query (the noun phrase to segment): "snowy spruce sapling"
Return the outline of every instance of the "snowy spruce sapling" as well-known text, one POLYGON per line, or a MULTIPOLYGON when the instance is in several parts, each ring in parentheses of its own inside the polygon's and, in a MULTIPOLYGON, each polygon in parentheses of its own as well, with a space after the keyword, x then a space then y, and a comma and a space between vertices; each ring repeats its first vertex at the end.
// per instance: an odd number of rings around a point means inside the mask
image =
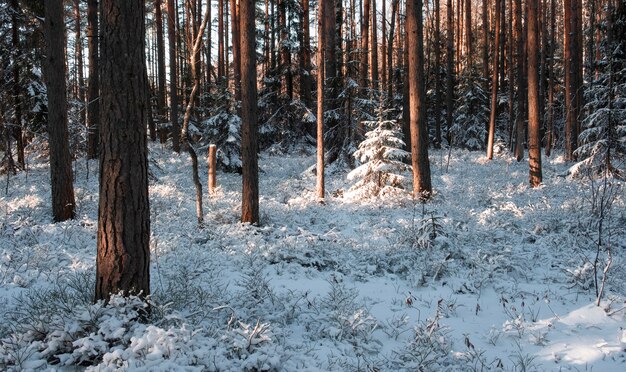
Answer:
POLYGON ((403 189, 405 178, 401 173, 411 171, 411 166, 404 163, 403 159, 410 157, 410 153, 404 150, 405 144, 400 138, 401 134, 397 123, 393 120, 380 120, 378 121, 364 122, 366 127, 373 128, 365 134, 366 139, 360 143, 358 148, 353 155, 361 165, 349 173, 347 178, 351 181, 358 180, 350 189, 349 193, 360 196, 375 196, 384 195, 398 189, 403 189))

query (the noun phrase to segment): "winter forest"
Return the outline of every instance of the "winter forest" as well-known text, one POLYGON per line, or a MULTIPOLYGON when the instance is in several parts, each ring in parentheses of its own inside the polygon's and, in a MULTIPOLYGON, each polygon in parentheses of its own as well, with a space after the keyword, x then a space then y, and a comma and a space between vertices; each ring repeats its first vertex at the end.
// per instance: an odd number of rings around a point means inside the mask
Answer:
POLYGON ((617 0, 0 0, 0 371, 42 371, 625 371, 626 363, 626 2, 617 0))

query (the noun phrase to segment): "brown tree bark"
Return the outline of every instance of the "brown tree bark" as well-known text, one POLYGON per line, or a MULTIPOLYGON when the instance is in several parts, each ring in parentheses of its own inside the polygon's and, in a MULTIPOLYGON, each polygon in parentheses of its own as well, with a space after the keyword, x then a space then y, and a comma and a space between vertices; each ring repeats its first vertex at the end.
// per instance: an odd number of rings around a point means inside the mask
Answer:
POLYGON ((329 28, 326 24, 329 19, 327 12, 329 7, 328 3, 332 4, 333 0, 319 0, 318 23, 318 45, 317 92, 317 133, 316 176, 316 195, 319 200, 323 200, 325 196, 325 163, 324 154, 325 150, 324 145, 324 102, 325 96, 324 92, 325 82, 325 62, 327 45, 327 35, 326 33, 329 28))
POLYGON ((473 38, 472 27, 472 13, 471 0, 466 0, 465 9, 465 43, 467 62, 466 68, 471 69, 473 62, 473 49, 472 42, 473 38))
POLYGON ((145 47, 144 2, 137 0, 102 0, 102 55, 101 126, 100 187, 96 270, 95 300, 109 300, 111 293, 140 294, 144 297, 150 295, 150 275, 149 271, 150 257, 150 219, 148 191, 148 173, 146 127, 145 70, 145 47))
POLYGON ((548 72, 548 109, 547 122, 546 145, 545 152, 546 156, 550 156, 553 143, 554 119, 554 67, 553 69, 554 61, 554 50, 556 46, 556 15, 555 17, 556 9, 556 0, 550 0, 550 46, 548 50, 547 62, 548 64, 547 68, 548 72))
POLYGON ((241 89, 239 82, 241 79, 241 55, 240 46, 241 38, 240 34, 239 13, 238 15, 240 5, 238 0, 230 0, 231 29, 232 35, 231 39, 232 41, 233 67, 233 77, 234 85, 233 83, 235 101, 240 101, 242 98, 241 93, 241 89))
POLYGON ((497 112, 498 78, 498 67, 500 35, 500 24, 501 0, 495 0, 495 35, 493 64, 492 81, 491 104, 491 109, 489 127, 487 149, 487 157, 490 161, 493 157, 493 149, 494 143, 497 112))
POLYGON ((219 0, 218 3, 218 60, 217 75, 219 84, 222 84, 226 74, 225 63, 225 50, 224 43, 225 45, 224 36, 224 4, 225 0, 219 0))
POLYGON ((441 78, 440 74, 441 70, 441 48, 440 15, 440 0, 435 0, 434 18, 435 26, 435 45, 434 49, 435 59, 435 91, 434 104, 435 126, 435 137, 433 145, 436 149, 441 148, 442 137, 441 136, 441 78))
POLYGON ((398 10, 399 4, 399 0, 392 0, 392 12, 390 26, 389 37, 387 51, 387 57, 388 78, 387 93, 390 103, 393 99, 393 73, 394 69, 393 62, 393 46, 395 29, 394 29, 396 17, 398 10))
POLYGON ((452 0, 447 0, 447 56, 446 61, 447 65, 446 82, 446 114, 447 138, 448 146, 451 146, 452 140, 452 133, 451 133, 453 118, 453 100, 455 83, 454 85, 455 78, 454 73, 454 30, 453 9, 452 0))
POLYGON ((84 82, 82 44, 81 19, 80 4, 80 0, 74 0, 75 32, 76 39, 75 42, 75 48, 77 64, 77 88, 78 96, 76 97, 80 105, 79 123, 82 124, 86 123, 85 96, 84 82))
POLYGON ((379 77, 378 68, 378 50, 377 27, 377 23, 376 0, 371 5, 371 42, 370 46, 371 56, 371 72, 370 74, 372 82, 372 86, 374 90, 378 90, 379 77))
POLYGON ((74 192, 72 183, 73 179, 68 139, 67 121, 67 113, 64 42, 65 38, 65 27, 62 0, 50 0, 45 2, 44 36, 47 47, 45 65, 45 71, 48 99, 48 125, 51 183, 53 220, 58 222, 74 218, 75 214, 75 203, 74 192))
POLYGON ((540 121, 541 114, 539 100, 539 70, 538 66, 539 58, 538 52, 540 47, 537 16, 538 12, 538 0, 528 0, 528 14, 527 18, 528 26, 528 44, 527 48, 528 52, 528 137, 529 163, 529 178, 531 187, 536 187, 540 185, 542 181, 541 150, 540 121))
POLYGON ((524 86, 524 40, 522 28, 522 0, 514 0, 514 21, 516 49, 516 67, 517 107, 515 124, 516 130, 515 153, 518 162, 522 160, 524 155, 524 145, 523 145, 525 134, 524 113, 525 102, 523 84, 524 86))
POLYGON ((99 55, 98 51, 99 45, 99 35, 98 14, 99 0, 88 0, 87 18, 88 24, 87 31, 89 55, 88 58, 88 70, 89 74, 87 96, 87 116, 88 138, 88 143, 87 158, 92 159, 98 158, 99 148, 98 144, 99 140, 100 92, 99 75, 100 77, 99 64, 99 55))
POLYGON ((410 115, 411 145, 413 176, 413 193, 415 198, 429 198, 432 192, 430 169, 428 154, 428 133, 426 125, 426 112, 425 97, 424 74, 422 0, 406 0, 406 29, 408 44, 408 53, 409 57, 408 66, 408 75, 410 95, 410 115))
POLYGON ((159 108, 158 111, 161 116, 165 117, 167 112, 166 103, 166 77, 165 54, 165 47, 163 29, 162 0, 155 0, 155 10, 157 38, 157 64, 158 86, 158 90, 157 99, 159 108))
MULTIPOLYGON (((484 85, 486 93, 488 91, 489 71, 489 13, 489 0, 482 0, 482 20, 483 42, 483 56, 482 64, 484 85)), ((494 67, 497 71, 497 63, 494 67)), ((499 47, 495 43, 495 48, 499 47)), ((500 0, 494 0, 497 2, 500 0)))
POLYGON ((363 10, 361 14, 361 52, 360 73, 360 77, 361 95, 364 99, 367 95, 368 81, 369 63, 368 65, 369 57, 369 34, 370 4, 370 0, 363 0, 363 10))
POLYGON ((309 0, 301 0, 302 4, 302 40, 300 62, 301 75, 300 78, 300 93, 305 106, 310 107, 312 103, 311 92, 311 70, 310 63, 311 57, 310 53, 309 6, 309 0))
POLYGON ((255 0, 240 0, 241 52, 241 91, 242 145, 242 177, 243 181, 242 200, 242 222, 253 223, 259 223, 259 199, 258 176, 258 144, 257 140, 258 134, 257 111, 256 60, 255 7, 255 0))
POLYGON ((169 52, 170 78, 170 111, 171 131, 173 150, 178 153, 180 152, 180 129, 178 121, 178 84, 177 63, 176 32, 176 0, 167 0, 167 22, 168 30, 169 52))
POLYGON ((383 0, 382 3, 381 28, 382 35, 381 44, 381 91, 385 91, 387 87, 387 50, 387 31, 386 8, 386 0, 383 0))

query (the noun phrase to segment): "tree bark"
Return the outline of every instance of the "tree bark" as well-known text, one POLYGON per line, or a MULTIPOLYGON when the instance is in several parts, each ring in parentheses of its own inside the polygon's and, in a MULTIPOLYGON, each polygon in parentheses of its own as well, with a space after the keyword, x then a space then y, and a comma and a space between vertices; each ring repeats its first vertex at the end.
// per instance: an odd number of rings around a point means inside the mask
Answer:
POLYGON ((158 93, 157 97, 159 109, 159 114, 164 117, 166 116, 166 78, 165 55, 165 50, 163 30, 162 0, 157 0, 155 1, 157 41, 157 64, 158 86, 158 93))
POLYGON ((67 113, 64 42, 65 38, 65 27, 62 0, 50 0, 45 2, 45 13, 44 32, 47 49, 46 61, 45 65, 48 97, 48 127, 53 220, 57 222, 75 218, 75 202, 73 186, 73 177, 71 163, 71 157, 69 149, 67 123, 67 113))
POLYGON ((241 80, 241 54, 240 45, 241 37, 240 33, 239 14, 238 15, 240 5, 238 0, 230 0, 230 6, 232 39, 233 68, 234 93, 235 101, 241 101, 242 98, 241 93, 241 88, 239 84, 241 80))
POLYGON ((144 2, 137 0, 102 0, 102 49, 101 132, 100 179, 95 300, 108 300, 113 293, 138 294, 144 297, 150 295, 150 251, 149 247, 150 235, 146 122, 145 75, 145 45, 144 2))
POLYGON ((19 27, 18 22, 19 4, 17 0, 11 0, 11 6, 12 10, 11 14, 12 32, 12 45, 14 54, 13 73, 14 116, 15 120, 12 130, 12 134, 16 141, 17 159, 20 168, 25 169, 25 161, 24 142, 22 126, 22 106, 21 102, 20 69, 20 64, 17 60, 21 52, 19 36, 19 27))
POLYGON ((302 33, 301 60, 300 93, 302 97, 302 100, 307 107, 311 107, 312 102, 311 93, 311 73, 310 62, 311 58, 310 53, 309 6, 309 0, 302 0, 302 26, 303 28, 302 33))
POLYGON ((406 29, 408 44, 408 53, 409 57, 408 66, 408 75, 410 95, 410 121, 412 164, 413 170, 413 193, 415 198, 429 198, 432 192, 430 169, 428 154, 428 133, 426 125, 426 107, 425 102, 423 40, 422 0, 406 0, 406 29))
POLYGON ((242 200, 242 222, 259 224, 258 150, 257 96, 256 73, 256 54, 255 45, 256 41, 255 26, 255 0, 240 0, 241 50, 241 94, 242 100, 241 107, 242 129, 242 177, 243 181, 242 200))
POLYGON ((371 3, 371 48, 370 46, 371 54, 371 74, 372 86, 374 90, 378 89, 379 78, 378 69, 378 51, 377 28, 377 22, 376 1, 371 3))
POLYGON ((491 105, 491 109, 489 126, 487 150, 487 157, 490 161, 493 157, 493 149, 494 143, 497 112, 498 79, 498 67, 500 35, 500 24, 501 0, 495 0, 496 4, 495 9, 495 34, 493 66, 492 79, 491 105))
POLYGON ((82 42, 83 42, 81 34, 81 23, 80 0, 74 0, 75 28, 75 34, 76 38, 75 43, 75 48, 77 64, 77 84, 78 96, 76 97, 79 103, 80 110, 79 119, 79 123, 83 125, 86 121, 85 98, 83 65, 82 42))
POLYGON ((89 67, 89 75, 87 97, 88 104, 87 109, 88 145, 87 155, 89 159, 94 159, 98 157, 99 149, 98 143, 99 141, 100 91, 99 80, 100 73, 99 68, 99 53, 98 55, 99 39, 98 10, 99 0, 88 0, 87 20, 88 22, 87 33, 89 54, 88 59, 89 67))
POLYGON ((448 146, 451 146, 452 141, 452 137, 453 107, 454 83, 455 79, 454 74, 454 30, 453 9, 452 0, 447 0, 447 56, 446 60, 447 64, 446 83, 446 114, 447 138, 448 146))
POLYGON ((433 145, 437 149, 441 148, 442 137, 441 136, 441 78, 440 74, 441 66, 441 48, 440 15, 440 0, 435 0, 435 13, 434 17, 435 25, 435 46, 434 50, 435 58, 435 91, 434 104, 435 126, 435 137, 433 145))
POLYGON ((218 83, 222 84, 226 74, 225 69, 224 54, 225 56, 224 37, 224 4, 225 0, 219 0, 218 3, 218 74, 217 72, 218 79, 218 83))
POLYGON ((325 171, 324 156, 324 106, 325 58, 326 38, 325 29, 326 31, 325 22, 327 22, 326 10, 327 6, 326 3, 330 0, 319 0, 318 23, 318 59, 317 74, 317 133, 316 176, 316 190, 317 198, 323 200, 325 196, 325 179, 324 175, 325 171))
POLYGON ((524 120, 524 113, 523 113, 525 104, 523 84, 524 86, 524 40, 522 28, 522 0, 514 0, 514 20, 516 48, 516 61, 517 71, 516 75, 517 97, 517 107, 515 124, 516 128, 515 154, 518 162, 522 160, 524 155, 524 148, 523 144, 525 135, 524 120))
POLYGON ((170 111, 171 131, 173 150, 178 153, 180 152, 180 128, 178 122, 178 87, 177 82, 178 78, 177 71, 177 57, 178 59, 176 44, 176 0, 167 0, 168 24, 169 55, 170 75, 170 111))
POLYGON ((541 114, 539 100, 539 70, 538 65, 539 57, 538 52, 540 47, 537 16, 538 12, 538 0, 528 0, 528 15, 527 19, 528 25, 528 85, 528 115, 529 119, 528 126, 529 171, 529 178, 531 187, 536 187, 540 185, 542 181, 541 150, 540 121, 541 114))
POLYGON ((385 91, 387 87, 387 58, 386 60, 387 52, 386 53, 387 45, 387 32, 386 9, 386 0, 383 0, 382 3, 381 28, 382 35, 381 44, 381 91, 385 91))
POLYGON ((396 14, 398 13, 399 0, 392 0, 392 12, 390 26, 389 37, 387 51, 387 66, 388 70, 387 91, 388 98, 390 102, 393 102, 393 63, 393 47, 395 27, 396 14))
POLYGON ((368 79, 369 66, 368 65, 369 55, 368 51, 369 45, 369 34, 370 4, 370 0, 363 0, 363 10, 361 16, 361 61, 360 78, 361 94, 362 98, 367 97, 368 79))

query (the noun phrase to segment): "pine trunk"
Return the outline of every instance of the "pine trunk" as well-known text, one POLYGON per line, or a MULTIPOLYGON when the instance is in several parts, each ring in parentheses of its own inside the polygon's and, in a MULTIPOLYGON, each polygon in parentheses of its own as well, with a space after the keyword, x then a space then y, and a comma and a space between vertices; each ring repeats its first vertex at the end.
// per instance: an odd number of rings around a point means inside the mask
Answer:
POLYGON ((177 71, 177 63, 176 34, 176 0, 167 0, 168 24, 169 55, 170 75, 170 113, 171 131, 173 150, 178 153, 180 152, 180 129, 178 121, 178 87, 177 82, 178 78, 177 71))
POLYGON ((139 294, 143 297, 150 296, 150 218, 148 191, 148 176, 146 118, 145 43, 144 2, 135 0, 102 0, 102 43, 101 138, 99 210, 98 226, 95 300, 108 300, 112 294, 139 294))
POLYGON ((89 78, 88 82, 87 99, 88 102, 87 111, 88 143, 87 158, 94 159, 98 157, 99 149, 98 143, 99 141, 99 130, 100 102, 99 98, 100 90, 99 77, 100 73, 99 68, 99 56, 98 52, 99 44, 99 35, 98 14, 99 0, 88 0, 87 19, 88 23, 87 32, 89 55, 88 58, 89 78))
POLYGON ((75 202, 73 186, 73 178, 68 139, 68 126, 66 91, 64 42, 65 38, 65 28, 63 6, 63 0, 50 0, 45 2, 45 10, 44 33, 47 49, 45 72, 48 97, 48 127, 53 218, 56 223, 75 217, 75 202))
POLYGON ((538 66, 539 58, 538 52, 540 47, 537 16, 538 12, 538 0, 528 0, 528 15, 527 19, 528 25, 527 47, 528 53, 528 139, 529 161, 529 178, 531 187, 536 187, 540 185, 542 181, 541 150, 540 121, 541 114, 539 100, 539 70, 538 66))
POLYGON ((498 77, 498 67, 500 35, 500 24, 501 0, 495 0, 496 3, 495 8, 495 34, 493 66, 492 79, 491 105, 491 109, 489 126, 487 150, 487 157, 490 161, 493 157, 493 150, 495 134, 497 113, 498 77))

